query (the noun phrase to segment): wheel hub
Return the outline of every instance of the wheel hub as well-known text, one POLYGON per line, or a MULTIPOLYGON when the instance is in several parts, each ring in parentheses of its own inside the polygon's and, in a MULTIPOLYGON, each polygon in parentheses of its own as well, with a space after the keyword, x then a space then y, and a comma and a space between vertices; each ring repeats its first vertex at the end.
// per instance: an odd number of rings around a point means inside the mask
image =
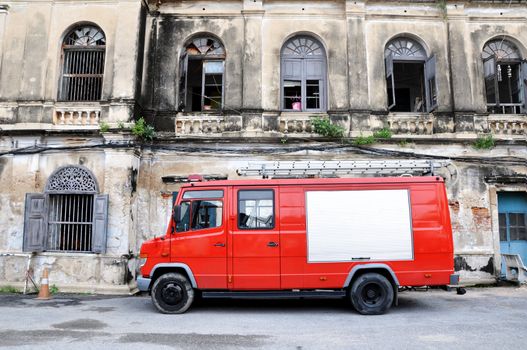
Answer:
POLYGON ((161 294, 163 301, 168 304, 173 305, 177 304, 182 301, 183 297, 183 291, 182 287, 178 285, 173 283, 170 283, 165 285, 162 289, 161 294))
POLYGON ((383 298, 383 292, 380 286, 376 284, 372 283, 365 286, 362 293, 363 301, 368 304, 373 305, 374 305, 380 302, 383 298))

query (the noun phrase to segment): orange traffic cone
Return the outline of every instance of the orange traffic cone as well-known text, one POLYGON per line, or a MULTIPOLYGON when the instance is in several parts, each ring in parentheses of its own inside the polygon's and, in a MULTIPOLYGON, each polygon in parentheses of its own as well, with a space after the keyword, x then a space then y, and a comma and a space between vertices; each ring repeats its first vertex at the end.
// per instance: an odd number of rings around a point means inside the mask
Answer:
POLYGON ((44 268, 43 271, 41 281, 41 286, 38 295, 37 299, 43 300, 47 300, 52 298, 51 297, 49 289, 49 282, 48 277, 49 273, 47 268, 44 268))

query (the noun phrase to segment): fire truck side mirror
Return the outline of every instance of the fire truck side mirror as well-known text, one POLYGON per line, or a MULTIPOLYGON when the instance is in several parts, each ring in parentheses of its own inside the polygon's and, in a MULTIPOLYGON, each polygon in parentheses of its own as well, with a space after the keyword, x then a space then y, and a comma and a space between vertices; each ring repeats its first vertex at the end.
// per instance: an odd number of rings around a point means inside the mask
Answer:
POLYGON ((173 219, 175 223, 178 223, 182 221, 181 214, 182 216, 181 205, 176 205, 174 206, 173 215, 173 219))

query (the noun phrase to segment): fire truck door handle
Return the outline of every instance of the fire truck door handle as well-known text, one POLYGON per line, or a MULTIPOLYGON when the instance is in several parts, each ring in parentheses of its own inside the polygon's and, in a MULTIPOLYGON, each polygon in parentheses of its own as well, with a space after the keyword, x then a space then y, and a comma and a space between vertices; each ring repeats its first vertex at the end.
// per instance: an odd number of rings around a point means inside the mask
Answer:
POLYGON ((278 245, 278 243, 274 242, 270 241, 272 242, 268 242, 267 246, 270 247, 277 247, 278 245))
POLYGON ((225 244, 220 242, 217 243, 213 245, 216 247, 225 247, 225 244))

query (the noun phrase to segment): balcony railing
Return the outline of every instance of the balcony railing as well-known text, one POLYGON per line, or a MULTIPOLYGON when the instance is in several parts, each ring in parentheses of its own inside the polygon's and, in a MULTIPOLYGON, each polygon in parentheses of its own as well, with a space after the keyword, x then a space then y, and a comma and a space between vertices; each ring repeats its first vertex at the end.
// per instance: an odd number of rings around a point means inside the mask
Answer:
POLYGON ((56 106, 53 117, 53 124, 58 125, 88 126, 98 126, 100 120, 101 108, 98 106, 56 106))
POLYGON ((504 135, 523 135, 527 134, 527 117, 523 115, 490 115, 488 121, 488 126, 490 130, 493 134, 504 135))
POLYGON ((397 113, 388 116, 386 122, 388 124, 390 131, 394 134, 402 134, 425 135, 432 135, 434 130, 433 131, 434 121, 434 117, 428 114, 401 114, 397 113))
POLYGON ((220 136, 226 132, 241 131, 242 125, 242 116, 221 116, 199 115, 178 115, 176 118, 175 127, 176 135, 186 136, 190 135, 215 136, 220 136))
POLYGON ((522 108, 523 104, 521 103, 500 103, 499 105, 495 104, 487 104, 487 111, 492 114, 518 114, 522 113, 522 108))
POLYGON ((295 113, 290 113, 278 116, 278 131, 285 134, 300 134, 309 135, 314 134, 314 130, 311 123, 312 115, 299 115, 295 113))

